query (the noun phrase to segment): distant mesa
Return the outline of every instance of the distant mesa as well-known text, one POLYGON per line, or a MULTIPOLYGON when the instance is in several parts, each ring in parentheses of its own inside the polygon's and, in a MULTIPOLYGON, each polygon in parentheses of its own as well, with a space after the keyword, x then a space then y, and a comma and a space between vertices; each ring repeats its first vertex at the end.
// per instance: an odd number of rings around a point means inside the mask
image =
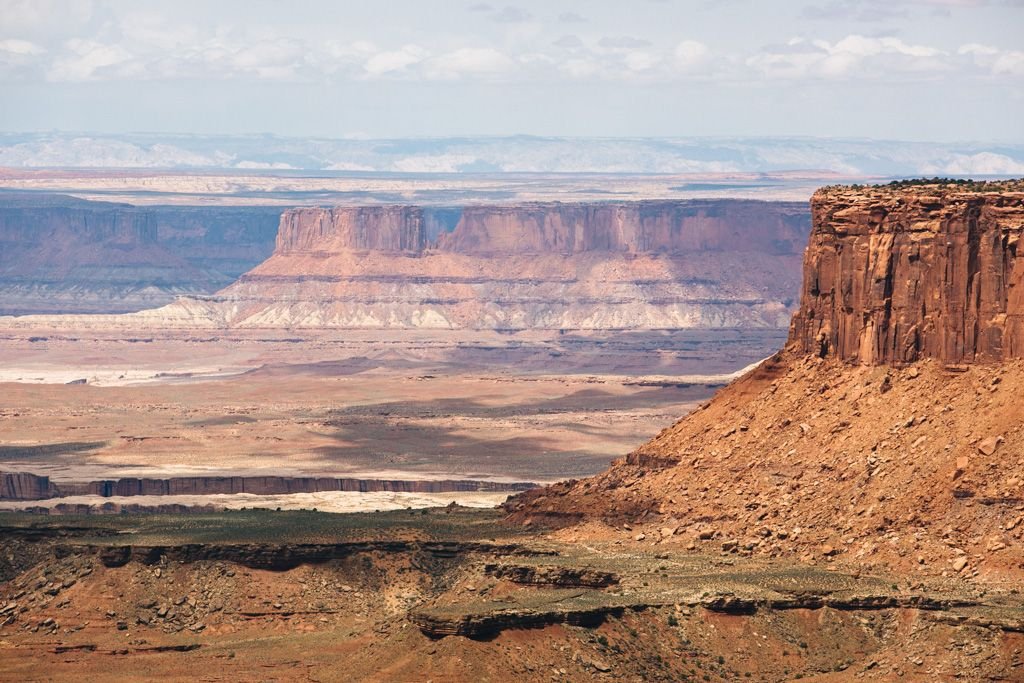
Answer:
MULTIPOLYGON (((804 204, 745 200, 679 200, 606 203, 524 203, 512 205, 437 207, 406 205, 292 209, 282 213, 273 254, 214 295, 187 297, 165 307, 119 318, 81 317, 63 322, 87 327, 244 328, 347 328, 523 330, 626 330, 741 327, 781 328, 787 325, 795 305, 801 255, 811 220, 804 204)), ((20 319, 14 325, 36 325, 40 320, 20 319)))

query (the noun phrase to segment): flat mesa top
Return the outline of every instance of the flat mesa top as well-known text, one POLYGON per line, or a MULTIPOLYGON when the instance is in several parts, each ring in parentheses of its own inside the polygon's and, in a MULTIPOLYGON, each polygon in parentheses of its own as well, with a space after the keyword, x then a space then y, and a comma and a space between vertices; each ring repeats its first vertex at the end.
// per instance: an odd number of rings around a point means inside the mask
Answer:
POLYGON ((982 181, 935 178, 937 179, 915 179, 894 181, 886 184, 872 185, 834 185, 824 186, 815 192, 814 199, 821 200, 856 197, 865 200, 925 195, 930 196, 952 196, 1015 195, 1024 194, 1024 178, 1015 179, 982 181))

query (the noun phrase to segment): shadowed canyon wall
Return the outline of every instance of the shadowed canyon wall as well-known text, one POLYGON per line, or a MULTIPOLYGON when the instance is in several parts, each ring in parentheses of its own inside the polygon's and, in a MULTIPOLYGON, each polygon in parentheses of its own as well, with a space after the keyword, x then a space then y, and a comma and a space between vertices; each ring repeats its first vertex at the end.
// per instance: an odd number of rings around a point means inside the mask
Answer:
POLYGON ((182 295, 212 293, 231 283, 242 273, 264 260, 272 251, 281 209, 270 207, 207 207, 173 206, 137 207, 125 204, 87 201, 60 195, 0 194, 0 316, 39 313, 120 313, 163 305, 182 295))
POLYGON ((1024 191, 972 192, 956 186, 914 186, 903 188, 824 188, 812 198, 813 228, 805 259, 800 311, 793 320, 790 339, 801 351, 870 365, 907 363, 926 357, 954 364, 1024 357, 1024 246, 1020 242, 1024 226, 1024 191))

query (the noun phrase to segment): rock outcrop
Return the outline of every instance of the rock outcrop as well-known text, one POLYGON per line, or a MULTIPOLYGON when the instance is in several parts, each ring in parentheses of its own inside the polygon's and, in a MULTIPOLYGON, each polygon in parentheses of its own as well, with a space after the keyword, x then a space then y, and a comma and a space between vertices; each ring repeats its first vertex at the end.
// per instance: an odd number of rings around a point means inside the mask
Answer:
POLYGON ((56 489, 48 477, 29 473, 0 473, 0 500, 41 500, 53 497, 56 489))
POLYGON ((806 253, 800 312, 793 318, 791 339, 801 351, 867 364, 902 364, 929 357, 953 364, 1024 357, 1024 245, 1020 242, 1024 227, 1024 191, 993 188, 981 192, 955 186, 889 187, 863 189, 825 188, 812 197, 813 230, 806 253))
POLYGON ((127 477, 116 480, 54 483, 49 477, 24 472, 14 473, 0 473, 0 500, 41 500, 61 497, 91 495, 104 497, 206 495, 225 494, 275 495, 337 491, 348 492, 391 492, 418 493, 522 491, 534 487, 534 483, 455 479, 433 479, 411 480, 321 477, 261 476, 209 476, 175 477, 164 479, 127 477))
POLYGON ((121 313, 164 305, 183 295, 210 294, 231 283, 242 273, 264 260, 272 251, 281 209, 272 207, 242 207, 138 206, 82 200, 60 195, 1 194, 0 199, 0 315, 21 315, 37 313, 121 313))
POLYGON ((524 565, 504 563, 492 563, 484 566, 484 573, 497 579, 503 579, 517 584, 565 587, 576 588, 580 587, 595 588, 605 588, 620 583, 620 577, 613 572, 599 570, 589 567, 568 567, 556 565, 524 565))
POLYGON ((114 545, 96 549, 102 564, 108 567, 119 567, 134 561, 147 565, 155 565, 164 562, 192 563, 217 561, 235 563, 246 567, 284 571, 305 564, 318 564, 366 553, 398 553, 421 552, 438 558, 451 559, 461 555, 475 554, 532 555, 534 551, 520 544, 470 541, 425 540, 421 541, 387 540, 324 544, 290 543, 243 544, 191 543, 186 545, 166 546, 114 545))
POLYGON ((1024 384, 1020 322, 1024 274, 1016 252, 1024 218, 1024 185, 1020 181, 969 185, 903 185, 879 188, 830 188, 814 196, 815 227, 807 254, 804 293, 788 347, 718 393, 712 401, 667 429, 596 477, 528 492, 505 503, 514 520, 574 525, 597 517, 613 525, 626 541, 699 546, 730 554, 798 554, 808 561, 913 564, 915 571, 968 575, 1014 573, 1024 566, 1024 485, 1018 457, 1024 447, 1024 417, 1019 400, 1024 384))
POLYGON ((204 317, 226 327, 294 327, 526 329, 661 329, 700 327, 784 327, 795 303, 800 253, 810 226, 806 209, 799 204, 730 200, 589 204, 543 203, 455 208, 399 206, 296 209, 283 214, 274 255, 214 297, 168 307, 168 318, 204 317))

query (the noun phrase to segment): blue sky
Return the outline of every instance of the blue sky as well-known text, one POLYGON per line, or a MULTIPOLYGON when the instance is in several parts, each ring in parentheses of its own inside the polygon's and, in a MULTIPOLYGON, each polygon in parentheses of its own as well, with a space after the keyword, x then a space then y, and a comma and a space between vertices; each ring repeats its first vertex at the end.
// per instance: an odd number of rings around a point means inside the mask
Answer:
POLYGON ((1024 141, 1024 0, 670 0, 461 2, 448 0, 290 1, 0 0, 0 129, 10 131, 55 129, 112 132, 272 133, 297 136, 370 137, 531 134, 595 136, 796 135, 913 139, 1024 141))

